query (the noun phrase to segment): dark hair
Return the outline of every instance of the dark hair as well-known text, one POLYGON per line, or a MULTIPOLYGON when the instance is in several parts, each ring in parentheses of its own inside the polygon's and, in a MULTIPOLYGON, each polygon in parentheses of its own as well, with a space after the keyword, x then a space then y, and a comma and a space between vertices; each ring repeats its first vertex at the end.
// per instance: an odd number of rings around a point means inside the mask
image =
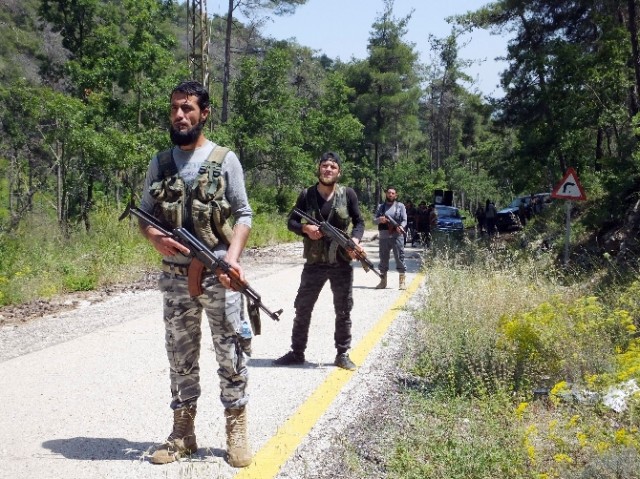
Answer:
POLYGON ((174 93, 182 93, 189 96, 190 95, 196 96, 198 105, 201 110, 208 109, 210 106, 210 98, 209 93, 205 87, 199 82, 192 80, 187 80, 189 81, 184 81, 177 85, 172 91, 170 97, 172 97, 174 93))
POLYGON ((341 160, 338 154, 332 151, 328 151, 328 152, 323 153, 319 160, 318 164, 320 164, 326 161, 331 161, 335 162, 341 169, 341 160))

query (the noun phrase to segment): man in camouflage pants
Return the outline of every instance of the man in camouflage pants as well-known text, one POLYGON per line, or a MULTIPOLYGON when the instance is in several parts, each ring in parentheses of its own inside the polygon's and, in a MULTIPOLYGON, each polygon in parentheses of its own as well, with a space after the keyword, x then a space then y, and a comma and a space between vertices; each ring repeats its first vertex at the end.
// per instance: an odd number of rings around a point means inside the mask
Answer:
MULTIPOLYGON (((221 392, 220 399, 225 409, 227 441, 227 460, 233 467, 244 467, 250 464, 252 458, 246 431, 246 415, 248 371, 247 360, 241 346, 239 314, 225 310, 225 289, 230 287, 229 277, 223 273, 218 277, 206 269, 202 277, 190 271, 191 258, 186 247, 147 224, 141 222, 140 227, 143 234, 163 257, 162 274, 158 284, 163 294, 166 351, 170 367, 171 406, 174 418, 173 429, 167 440, 150 455, 150 462, 158 464, 169 463, 196 452, 197 448, 194 423, 198 398, 201 394, 199 368, 202 311, 207 315, 217 361, 221 392), (188 286, 194 277, 201 290, 194 295, 188 286)), ((161 219, 169 228, 184 227, 208 245, 217 257, 224 258, 244 278, 244 274, 238 261, 250 233, 252 212, 247 199, 242 168, 235 153, 216 145, 204 136, 203 127, 210 113, 209 94, 198 82, 189 81, 179 84, 171 93, 170 134, 174 146, 170 151, 158 153, 150 162, 146 177, 141 209, 161 219), (233 230, 211 212, 221 204, 234 220, 233 230), (199 191, 206 194, 197 197, 199 191)))

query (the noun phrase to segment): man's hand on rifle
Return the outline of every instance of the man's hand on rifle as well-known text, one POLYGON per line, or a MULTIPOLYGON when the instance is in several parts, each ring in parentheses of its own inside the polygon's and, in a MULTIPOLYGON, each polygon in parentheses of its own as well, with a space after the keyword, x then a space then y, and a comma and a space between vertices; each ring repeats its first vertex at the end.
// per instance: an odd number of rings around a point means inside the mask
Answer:
POLYGON ((355 243, 355 248, 347 251, 348 254, 352 260, 356 260, 360 256, 364 254, 366 257, 366 254, 362 248, 359 244, 359 240, 356 238, 352 238, 353 243, 355 243))
POLYGON ((381 219, 380 223, 385 224, 386 224, 388 229, 390 232, 394 232, 394 231, 400 234, 404 234, 405 232, 404 228, 396 221, 384 214, 381 218, 381 219))
POLYGON ((231 268, 234 271, 231 273, 233 277, 226 273, 220 270, 216 272, 217 276, 221 283, 226 289, 230 289, 237 290, 234 286, 241 286, 237 283, 245 283, 245 277, 243 269, 237 261, 229 259, 225 257, 224 260, 231 268))
POLYGON ((174 256, 181 252, 187 256, 191 253, 189 249, 174 239, 166 235, 152 226, 147 225, 142 227, 143 234, 160 254, 164 256, 174 256))
POLYGON ((310 224, 305 224, 302 229, 303 233, 305 233, 309 238, 313 240, 317 240, 321 238, 323 234, 318 226, 310 224))

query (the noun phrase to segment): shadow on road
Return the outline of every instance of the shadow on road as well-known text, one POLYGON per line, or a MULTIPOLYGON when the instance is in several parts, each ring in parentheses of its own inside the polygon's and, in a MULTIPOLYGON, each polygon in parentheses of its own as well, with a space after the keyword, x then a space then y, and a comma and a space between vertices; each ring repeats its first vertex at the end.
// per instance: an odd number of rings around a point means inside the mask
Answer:
POLYGON ((76 437, 67 439, 57 439, 43 442, 42 446, 69 459, 86 460, 132 460, 139 459, 156 443, 150 442, 132 442, 123 438, 105 438, 76 437))
MULTIPOLYGON (((123 438, 106 438, 74 437, 74 438, 45 441, 42 445, 54 453, 59 454, 68 459, 83 460, 143 460, 157 443, 149 442, 132 442, 123 438)), ((190 460, 197 461, 212 456, 224 458, 225 453, 224 449, 200 447, 197 453, 191 456, 190 460)))
POLYGON ((277 355, 271 359, 267 359, 251 358, 249 362, 249 366, 253 367, 262 368, 266 367, 273 368, 284 368, 307 369, 314 369, 322 366, 321 364, 314 362, 307 361, 302 364, 296 364, 284 366, 280 365, 274 365, 273 360, 277 359, 277 355))

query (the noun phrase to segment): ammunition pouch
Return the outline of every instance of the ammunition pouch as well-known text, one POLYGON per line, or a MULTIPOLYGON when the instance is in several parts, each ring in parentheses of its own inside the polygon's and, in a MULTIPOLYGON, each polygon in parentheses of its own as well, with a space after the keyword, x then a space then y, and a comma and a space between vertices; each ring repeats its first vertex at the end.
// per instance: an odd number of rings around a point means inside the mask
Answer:
POLYGON ((248 301, 247 308, 248 313, 253 332, 256 336, 261 334, 261 325, 260 310, 258 304, 248 301))
POLYGON ((156 200, 156 205, 153 213, 161 222, 173 228, 181 227, 183 223, 184 182, 181 178, 174 176, 157 181, 151 184, 150 191, 151 196, 156 200))
POLYGON ((204 242, 209 248, 214 248, 219 242, 212 228, 212 223, 211 219, 212 215, 212 210, 211 203, 206 204, 194 198, 192 201, 192 219, 194 227, 194 230, 198 238, 204 242))

